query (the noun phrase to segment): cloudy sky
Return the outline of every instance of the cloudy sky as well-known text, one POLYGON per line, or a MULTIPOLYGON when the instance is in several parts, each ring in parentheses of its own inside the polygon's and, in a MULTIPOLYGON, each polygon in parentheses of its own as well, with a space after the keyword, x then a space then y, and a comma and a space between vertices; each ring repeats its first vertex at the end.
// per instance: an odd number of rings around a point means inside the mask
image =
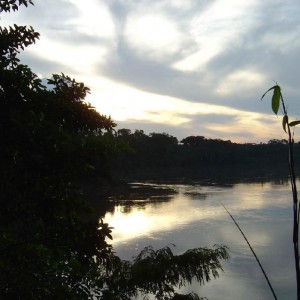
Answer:
POLYGON ((166 132, 180 139, 190 135, 200 135, 210 138, 219 138, 236 142, 265 142, 273 138, 285 138, 281 125, 281 118, 272 114, 270 104, 271 95, 261 102, 260 97, 276 81, 281 85, 290 116, 296 119, 300 118, 300 0, 87 0, 36 0, 34 7, 22 8, 16 13, 1 15, 1 25, 16 23, 20 25, 32 25, 41 35, 40 40, 21 55, 22 62, 28 64, 34 72, 45 78, 50 78, 51 74, 63 72, 85 83, 92 91, 88 98, 101 114, 110 115, 120 128, 141 129, 147 132, 166 132))

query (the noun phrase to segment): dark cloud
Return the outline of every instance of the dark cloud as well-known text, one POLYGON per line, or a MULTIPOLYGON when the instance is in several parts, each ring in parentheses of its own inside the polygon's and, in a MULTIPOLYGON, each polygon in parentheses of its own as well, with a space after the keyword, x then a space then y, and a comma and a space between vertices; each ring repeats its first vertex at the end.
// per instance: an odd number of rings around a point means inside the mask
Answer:
POLYGON ((126 42, 122 39, 118 44, 117 53, 113 53, 107 60, 106 64, 99 66, 100 73, 116 80, 145 91, 149 92, 169 95, 176 94, 172 86, 174 82, 181 76, 181 72, 173 70, 167 65, 157 62, 145 59, 138 56, 127 46, 126 42))
POLYGON ((182 118, 183 117, 189 118, 191 123, 196 124, 206 125, 207 124, 222 124, 230 122, 232 122, 236 119, 237 115, 227 115, 229 114, 224 115, 220 113, 218 114, 206 114, 188 115, 181 114, 182 118))

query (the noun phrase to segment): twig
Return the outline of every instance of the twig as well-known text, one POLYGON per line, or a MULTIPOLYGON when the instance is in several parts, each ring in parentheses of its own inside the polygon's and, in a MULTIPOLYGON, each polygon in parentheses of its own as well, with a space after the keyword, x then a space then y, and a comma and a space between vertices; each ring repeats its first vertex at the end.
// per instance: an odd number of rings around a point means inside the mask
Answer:
POLYGON ((241 233, 247 243, 255 258, 260 267, 261 270, 264 275, 265 279, 266 279, 269 286, 273 295, 275 300, 277 300, 277 297, 272 286, 268 277, 265 271, 262 266, 262 265, 251 245, 240 227, 234 218, 231 214, 227 209, 224 204, 220 201, 221 204, 229 215, 241 233))

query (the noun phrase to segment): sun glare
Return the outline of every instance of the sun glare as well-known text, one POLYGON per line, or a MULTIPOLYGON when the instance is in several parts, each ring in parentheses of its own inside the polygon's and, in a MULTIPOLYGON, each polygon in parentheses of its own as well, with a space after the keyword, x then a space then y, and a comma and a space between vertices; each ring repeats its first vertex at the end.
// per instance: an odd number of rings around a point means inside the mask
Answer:
MULTIPOLYGON (((219 105, 192 102, 177 98, 149 93, 110 81, 104 79, 93 83, 94 88, 91 95, 87 98, 100 112, 106 115, 110 115, 115 122, 140 122, 162 124, 166 124, 190 130, 190 135, 198 135, 202 131, 207 132, 207 137, 211 137, 229 139, 235 142, 255 142, 269 140, 274 134, 274 129, 280 125, 276 118, 271 119, 269 114, 250 112, 219 105), (202 115, 206 120, 211 114, 215 117, 208 123, 203 121, 195 125, 194 120, 196 117, 200 121, 202 115), (227 115, 228 119, 227 123, 214 122, 219 114, 220 118, 227 115), (244 139, 238 132, 243 132, 244 139)), ((243 88, 243 79, 248 80, 254 84, 260 75, 254 72, 253 77, 245 78, 248 72, 242 72, 235 75, 241 81, 240 83, 243 88)), ((226 79, 223 84, 223 92, 230 90, 230 84, 234 84, 233 77, 230 80, 226 79), (224 86, 226 82, 229 86, 224 86)), ((84 78, 86 82, 93 82, 93 78, 84 78)))
POLYGON ((165 16, 157 14, 143 14, 145 15, 131 16, 128 20, 124 30, 126 39, 131 47, 135 49, 140 55, 145 55, 152 58, 159 59, 166 56, 178 51, 180 43, 181 37, 180 33, 177 29, 175 24, 165 16))
POLYGON ((151 224, 149 218, 148 219, 142 211, 134 208, 130 214, 126 214, 121 210, 121 206, 117 206, 114 214, 109 213, 105 216, 105 220, 111 227, 115 228, 117 233, 116 236, 114 234, 114 240, 118 240, 129 239, 138 236, 143 233, 148 232, 151 224))
POLYGON ((111 37, 115 35, 115 26, 113 20, 109 11, 106 5, 100 1, 93 0, 89 0, 88 4, 86 1, 76 0, 70 0, 78 9, 78 17, 72 20, 75 26, 78 31, 86 34, 92 36, 97 36, 107 38, 111 37))

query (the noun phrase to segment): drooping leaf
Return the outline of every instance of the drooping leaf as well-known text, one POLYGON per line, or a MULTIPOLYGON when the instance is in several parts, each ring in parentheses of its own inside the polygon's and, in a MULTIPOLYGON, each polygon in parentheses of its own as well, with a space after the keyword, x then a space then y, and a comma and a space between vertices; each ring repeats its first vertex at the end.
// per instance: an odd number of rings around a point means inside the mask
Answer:
POLYGON ((295 126, 299 124, 300 124, 300 120, 296 121, 293 121, 289 123, 289 126, 295 126))
POLYGON ((269 89, 262 95, 261 100, 263 100, 263 99, 268 92, 274 89, 275 89, 276 86, 274 86, 269 89))
POLYGON ((288 115, 284 115, 282 122, 282 125, 285 132, 287 132, 286 129, 286 127, 288 123, 288 115))
POLYGON ((273 112, 277 115, 280 105, 280 101, 281 91, 280 86, 276 85, 274 88, 274 91, 272 99, 272 108, 273 112))

